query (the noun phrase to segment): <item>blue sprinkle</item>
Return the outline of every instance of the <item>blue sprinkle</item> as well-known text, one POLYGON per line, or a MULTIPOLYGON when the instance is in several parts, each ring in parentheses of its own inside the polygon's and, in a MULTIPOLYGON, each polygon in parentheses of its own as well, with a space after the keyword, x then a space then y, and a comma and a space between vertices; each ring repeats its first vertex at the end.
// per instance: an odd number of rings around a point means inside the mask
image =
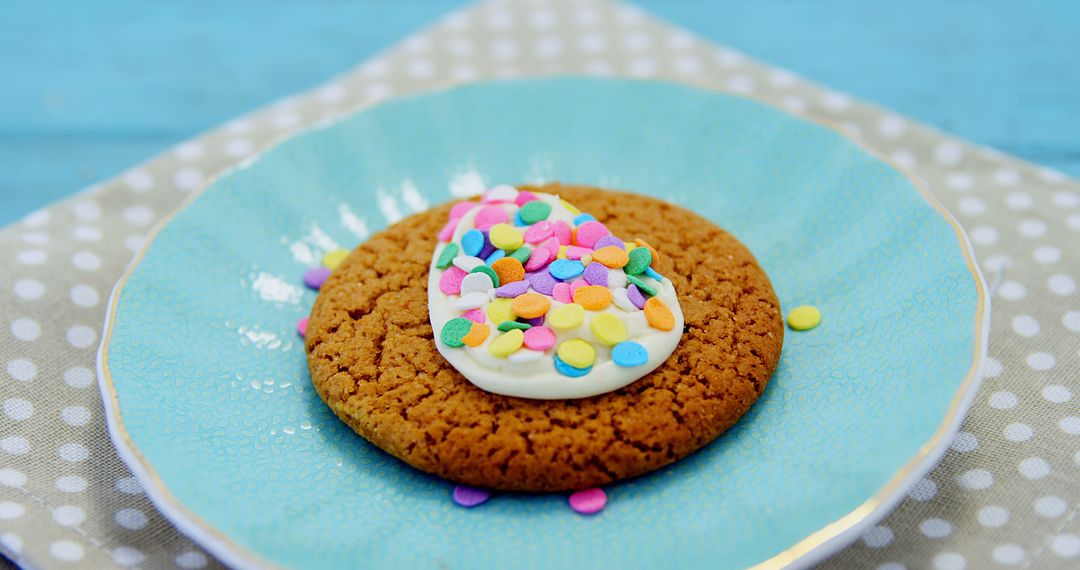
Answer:
POLYGON ((584 213, 574 218, 573 223, 576 227, 586 222, 591 221, 596 221, 596 218, 590 214, 584 213))
POLYGON ((476 229, 471 229, 464 234, 461 239, 462 250, 465 255, 476 257, 481 252, 485 244, 485 238, 482 232, 476 229))
POLYGON ((647 363, 648 359, 648 354, 647 349, 640 344, 632 341, 624 341, 613 347, 611 354, 612 361, 620 366, 627 367, 639 366, 647 363))
POLYGON ((650 277, 658 282, 663 282, 664 277, 651 268, 652 267, 647 267, 644 272, 646 276, 650 277))
POLYGON ((529 226, 521 217, 520 209, 515 213, 514 220, 514 225, 520 227, 529 226))
POLYGON ((564 376, 573 377, 581 377, 591 372, 592 366, 585 368, 580 368, 574 367, 564 362, 556 355, 554 355, 554 365, 557 371, 564 376))
POLYGON ((497 249, 492 253, 484 260, 487 265, 492 265, 496 261, 506 256, 505 250, 497 249))
POLYGON ((548 270, 551 275, 557 279, 564 281, 570 280, 582 275, 585 269, 584 265, 579 261, 575 260, 559 259, 550 264, 548 270))

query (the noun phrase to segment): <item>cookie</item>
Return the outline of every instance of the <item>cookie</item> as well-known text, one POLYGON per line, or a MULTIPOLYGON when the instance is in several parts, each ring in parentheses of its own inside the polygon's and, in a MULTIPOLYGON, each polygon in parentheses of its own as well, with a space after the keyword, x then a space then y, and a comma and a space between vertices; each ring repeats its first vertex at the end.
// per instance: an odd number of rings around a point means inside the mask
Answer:
POLYGON ((586 398, 567 400, 536 400, 497 395, 474 386, 445 361, 436 348, 427 310, 428 271, 437 236, 453 204, 446 204, 408 218, 379 233, 353 251, 322 286, 309 320, 306 341, 311 378, 319 395, 342 421, 375 445, 419 469, 467 485, 503 490, 560 491, 586 488, 640 475, 674 462, 709 443, 733 425, 761 395, 778 362, 784 335, 779 303, 766 276, 748 250, 731 235, 692 212, 654 198, 584 187, 551 185, 529 189, 558 194, 605 223, 615 234, 640 236, 659 250, 653 266, 675 284, 684 317, 683 335, 671 356, 653 372, 618 390, 586 398))

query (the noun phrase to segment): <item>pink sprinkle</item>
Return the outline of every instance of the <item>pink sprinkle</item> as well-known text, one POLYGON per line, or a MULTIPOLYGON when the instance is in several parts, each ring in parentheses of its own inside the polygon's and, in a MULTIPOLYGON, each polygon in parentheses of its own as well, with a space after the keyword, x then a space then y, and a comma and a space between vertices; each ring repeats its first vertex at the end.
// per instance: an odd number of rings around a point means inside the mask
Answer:
POLYGON ((489 490, 461 485, 457 485, 453 490, 452 496, 455 503, 466 508, 471 508, 484 503, 490 498, 490 494, 489 490))
POLYGON ((551 255, 550 259, 553 260, 558 256, 560 244, 559 240, 555 237, 551 237, 538 244, 538 247, 547 249, 551 255))
POLYGON ((458 220, 474 208, 479 205, 475 202, 466 201, 454 205, 451 210, 449 216, 452 221, 458 220))
POLYGON ((485 316, 484 312, 480 309, 473 309, 466 312, 463 316, 468 319, 474 322, 482 324, 485 322, 485 316))
POLYGON ((297 326, 297 331, 300 337, 305 337, 309 319, 308 317, 304 317, 298 321, 297 326))
POLYGON ((570 226, 564 221, 558 220, 553 223, 553 234, 558 240, 561 245, 571 245, 571 240, 572 232, 570 226))
POLYGON ((592 248, 598 240, 610 234, 609 230, 602 224, 596 221, 589 221, 578 226, 576 237, 577 245, 592 248))
POLYGON ((441 229, 438 235, 439 242, 447 242, 451 241, 454 232, 457 225, 459 221, 458 219, 452 219, 441 229))
POLYGON ((533 244, 539 243, 547 239, 552 236, 552 226, 550 222, 546 221, 542 221, 534 224, 527 229, 524 234, 524 241, 533 244))
POLYGON ((551 251, 543 247, 538 247, 532 251, 524 267, 528 271, 535 271, 543 268, 552 259, 551 251))
POLYGON ((467 273, 456 266, 450 266, 444 272, 440 279, 439 286, 442 293, 446 295, 458 295, 461 291, 462 280, 466 277, 467 273))
POLYGON ((580 287, 588 285, 588 282, 585 280, 580 278, 575 280, 569 284, 571 296, 572 297, 574 293, 580 287))
POLYGON ((566 258, 573 260, 580 260, 585 254, 592 255, 593 250, 589 248, 576 246, 568 246, 566 252, 566 258))
POLYGON ((490 205, 481 207, 475 218, 475 224, 477 229, 484 230, 488 230, 494 225, 507 222, 508 217, 506 212, 501 206, 495 205, 490 205))
POLYGON ((531 192, 527 191, 520 191, 516 199, 515 200, 515 204, 520 207, 526 203, 539 199, 536 195, 531 192))
POLYGON ((545 326, 534 326, 524 332, 524 344, 528 349, 540 351, 544 351, 550 349, 555 345, 556 339, 555 333, 549 328, 545 326))
POLYGON ((552 292, 552 296, 555 300, 565 304, 569 304, 573 302, 571 284, 559 282, 555 284, 552 292))
POLYGON ((605 508, 607 501, 606 493, 600 488, 592 488, 572 493, 568 501, 571 509, 575 512, 580 514, 589 515, 597 513, 605 508))

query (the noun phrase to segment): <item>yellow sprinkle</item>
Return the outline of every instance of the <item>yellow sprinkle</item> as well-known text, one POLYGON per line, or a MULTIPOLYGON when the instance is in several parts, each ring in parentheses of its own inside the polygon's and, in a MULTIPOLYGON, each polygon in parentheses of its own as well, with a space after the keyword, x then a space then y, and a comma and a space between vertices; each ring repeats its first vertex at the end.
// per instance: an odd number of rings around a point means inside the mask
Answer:
POLYGON ((633 249, 637 247, 637 244, 633 242, 624 242, 626 252, 628 252, 633 249))
POLYGON ((610 313, 601 313, 594 316, 591 321, 590 326, 592 333, 603 343, 609 346, 613 346, 627 339, 629 334, 622 320, 610 313))
POLYGON ((576 216, 581 214, 580 210, 572 204, 566 200, 560 199, 561 204, 571 213, 576 216))
POLYGON ((492 244, 497 248, 505 250, 515 250, 519 248, 523 245, 523 233, 509 224, 501 223, 491 227, 489 237, 492 244))
POLYGON ((494 323, 501 323, 507 321, 514 321, 515 317, 512 310, 512 299, 508 298, 498 298, 490 302, 486 312, 489 319, 494 323))
POLYGON ((489 346, 490 353, 498 357, 505 357, 515 352, 520 349, 523 343, 524 335, 523 331, 519 329, 512 329, 495 338, 489 346))
POLYGON ((794 308, 789 312, 787 320, 788 326, 794 330, 803 331, 811 329, 819 325, 821 320, 821 313, 816 307, 808 305, 805 305, 794 308))
POLYGON ((575 304, 567 304, 550 311, 547 317, 547 324, 554 328, 564 330, 572 329, 579 326, 583 323, 585 311, 581 305, 575 304))
POLYGON ((594 348, 588 343, 580 339, 572 339, 562 342, 557 349, 557 354, 560 359, 567 364, 576 368, 586 368, 590 366, 595 362, 596 352, 594 348))
POLYGON ((345 260, 349 253, 349 251, 344 249, 336 249, 326 253, 322 259, 322 264, 326 269, 334 270, 345 260))
POLYGON ((567 247, 569 246, 564 245, 560 245, 558 250, 557 259, 567 259, 566 255, 567 247))

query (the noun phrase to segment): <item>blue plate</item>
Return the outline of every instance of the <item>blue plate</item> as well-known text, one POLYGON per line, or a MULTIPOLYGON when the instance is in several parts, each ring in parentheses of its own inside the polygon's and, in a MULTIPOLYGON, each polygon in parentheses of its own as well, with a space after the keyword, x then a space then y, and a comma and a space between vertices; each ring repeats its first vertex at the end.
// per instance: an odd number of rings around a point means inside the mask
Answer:
POLYGON ((99 366, 114 441, 165 515, 223 559, 237 566, 476 568, 533 567, 772 567, 808 564, 835 550, 884 513, 941 454, 977 386, 988 310, 983 285, 959 226, 908 177, 837 131, 750 100, 664 83, 561 78, 479 84, 389 102, 292 138, 212 183, 156 233, 114 294, 99 366), (784 308, 813 303, 825 316, 818 329, 787 335, 781 364, 760 401, 734 429, 698 453, 654 474, 608 487, 610 504, 598 517, 576 516, 561 495, 499 495, 475 510, 460 509, 450 501, 451 484, 416 471, 368 444, 335 419, 311 388, 296 325, 315 297, 301 286, 301 276, 328 248, 349 247, 404 215, 496 183, 547 180, 593 184, 659 196, 693 209, 733 232, 753 251, 769 274, 784 308))

